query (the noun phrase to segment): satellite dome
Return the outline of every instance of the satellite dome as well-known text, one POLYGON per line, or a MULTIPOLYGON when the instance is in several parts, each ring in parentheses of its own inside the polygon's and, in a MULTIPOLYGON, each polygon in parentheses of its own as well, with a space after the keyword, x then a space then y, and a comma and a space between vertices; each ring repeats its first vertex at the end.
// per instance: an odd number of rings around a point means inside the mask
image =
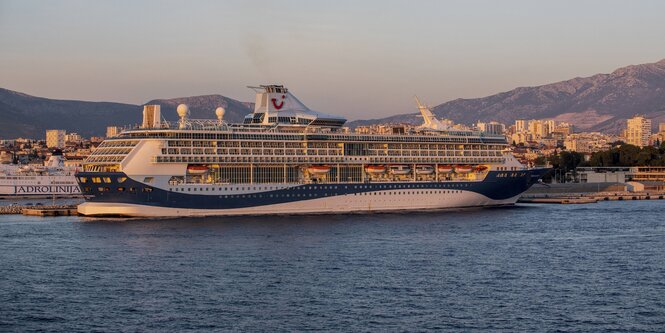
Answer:
POLYGON ((218 119, 222 119, 225 113, 225 109, 222 107, 217 107, 215 111, 215 113, 218 119))
POLYGON ((182 118, 186 117, 189 112, 189 109, 187 105, 185 104, 179 104, 177 108, 177 114, 178 114, 180 118, 182 118))

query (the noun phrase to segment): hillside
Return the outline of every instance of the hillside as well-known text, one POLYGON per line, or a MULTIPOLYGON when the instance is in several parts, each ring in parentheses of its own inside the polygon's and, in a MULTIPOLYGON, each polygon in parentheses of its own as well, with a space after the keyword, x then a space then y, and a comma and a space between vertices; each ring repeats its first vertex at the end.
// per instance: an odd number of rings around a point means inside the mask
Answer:
MULTIPOLYGON (((655 128, 659 122, 665 122, 665 59, 655 63, 628 66, 616 70, 610 74, 598 74, 590 77, 580 78, 534 87, 522 87, 487 97, 471 99, 458 99, 433 107, 433 111, 438 117, 451 119, 459 123, 471 124, 477 121, 489 121, 494 120, 511 125, 516 119, 552 119, 571 122, 579 129, 587 131, 603 131, 617 133, 625 126, 625 120, 636 114, 642 114, 651 119, 655 128)), ((356 121, 349 125, 353 126, 386 122, 398 122, 419 123, 423 121, 414 113, 400 115, 379 119, 356 121)))
MULTIPOLYGON (((516 119, 550 119, 571 122, 580 130, 618 133, 625 125, 625 120, 636 114, 642 114, 651 119, 655 129, 659 122, 665 122, 665 59, 655 63, 628 66, 607 74, 598 74, 590 77, 580 78, 534 87, 522 87, 482 98, 453 100, 434 107, 433 111, 438 117, 451 119, 459 123, 472 124, 478 121, 497 121, 511 125, 516 119)), ((122 103, 47 99, 0 88, 0 139, 22 137, 43 138, 45 129, 56 128, 78 133, 84 136, 104 135, 106 126, 140 123, 142 106, 122 103)), ((162 106, 162 116, 168 120, 177 120, 175 107, 182 102, 189 105, 192 118, 215 118, 214 111, 219 105, 227 109, 225 120, 232 122, 241 121, 244 116, 252 111, 253 104, 242 102, 220 95, 201 96, 151 100, 147 104, 158 104, 162 106)), ((383 118, 350 122, 348 126, 390 122, 420 123, 422 120, 413 113, 383 118)))
MULTIPOLYGON (((86 137, 94 135, 104 135, 107 126, 136 124, 142 121, 142 105, 137 105, 107 102, 92 102, 72 100, 60 100, 37 97, 5 89, 0 88, 0 139, 8 139, 20 137, 39 138, 44 138, 46 129, 64 129, 68 132, 76 132, 86 137)), ((245 114, 251 112, 252 104, 240 102, 220 95, 203 96, 154 100, 145 104, 158 104, 162 106, 162 116, 168 120, 178 119, 175 109, 179 103, 189 104, 192 118, 215 118, 214 111, 220 105, 227 109, 225 119, 232 121, 240 121, 245 114)))
POLYGON ((186 97, 167 99, 158 99, 149 101, 147 104, 157 104, 161 106, 161 112, 163 117, 168 120, 178 120, 176 109, 179 104, 184 104, 188 105, 190 112, 190 117, 194 119, 203 119, 216 118, 215 113, 215 109, 220 106, 226 108, 224 119, 229 122, 241 122, 244 116, 253 111, 253 104, 241 102, 221 95, 203 95, 205 96, 186 97))
POLYGON ((84 136, 103 135, 107 126, 119 124, 137 123, 141 120, 140 107, 135 105, 109 102, 92 102, 69 100, 59 100, 37 97, 0 88, 0 135, 2 139, 22 137, 37 138, 44 138, 46 129, 64 129, 70 132, 76 132, 84 136))

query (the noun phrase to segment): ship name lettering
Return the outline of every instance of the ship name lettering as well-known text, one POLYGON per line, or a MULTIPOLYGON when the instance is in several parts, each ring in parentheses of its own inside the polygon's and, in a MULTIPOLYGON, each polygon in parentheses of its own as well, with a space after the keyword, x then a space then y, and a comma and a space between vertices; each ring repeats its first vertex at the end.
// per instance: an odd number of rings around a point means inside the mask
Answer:
POLYGON ((48 186, 44 185, 42 186, 15 186, 14 193, 73 193, 77 192, 78 187, 74 185, 64 186, 63 185, 57 186, 48 186))

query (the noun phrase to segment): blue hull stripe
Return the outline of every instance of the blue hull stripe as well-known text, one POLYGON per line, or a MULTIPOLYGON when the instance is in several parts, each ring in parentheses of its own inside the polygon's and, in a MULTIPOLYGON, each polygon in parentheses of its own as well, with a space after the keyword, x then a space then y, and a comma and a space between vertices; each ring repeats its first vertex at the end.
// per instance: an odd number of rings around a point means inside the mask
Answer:
POLYGON ((420 190, 459 190, 475 192, 494 200, 505 200, 516 196, 524 192, 550 169, 534 169, 518 171, 491 171, 483 181, 471 182, 442 182, 348 183, 305 184, 285 189, 275 190, 249 194, 220 195, 216 194, 201 194, 189 192, 178 192, 161 189, 133 180, 123 173, 97 173, 79 172, 76 177, 88 177, 88 182, 80 185, 87 201, 92 202, 136 204, 159 207, 197 209, 228 209, 253 207, 301 201, 349 194, 381 191, 420 190), (112 184, 94 184, 90 182, 90 177, 108 177, 112 179, 112 184), (117 183, 117 177, 128 177, 121 185, 117 183), (118 187, 123 187, 125 191, 118 191, 118 187), (99 187, 108 188, 100 192, 99 187), (135 191, 130 193, 129 189, 134 187, 135 191))

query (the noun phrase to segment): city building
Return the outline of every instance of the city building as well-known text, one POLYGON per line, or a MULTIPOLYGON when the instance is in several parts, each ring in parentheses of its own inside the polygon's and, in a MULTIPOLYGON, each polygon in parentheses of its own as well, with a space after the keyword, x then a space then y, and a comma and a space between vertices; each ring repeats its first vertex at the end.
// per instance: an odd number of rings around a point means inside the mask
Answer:
POLYGON ((659 146, 665 142, 665 123, 659 123, 659 131, 656 133, 652 134, 649 141, 650 145, 652 145, 659 146))
POLYGON ((484 132, 490 134, 495 134, 500 135, 504 133, 505 131, 505 125, 497 122, 496 121, 486 122, 479 122, 481 121, 477 122, 477 127, 479 131, 484 132))
POLYGON ((549 136, 550 131, 549 130, 547 121, 541 120, 530 120, 528 123, 528 131, 534 138, 536 140, 549 136))
POLYGON ((627 120, 627 127, 625 133, 626 143, 634 145, 639 147, 643 147, 649 145, 649 141, 651 134, 651 120, 646 118, 642 116, 636 116, 627 120))
POLYGON ((549 119, 551 120, 546 120, 544 121, 544 125, 545 131, 547 135, 545 136, 550 136, 553 131, 555 130, 556 126, 557 125, 555 120, 553 120, 549 119))
POLYGON ((518 144, 526 144, 533 139, 531 134, 526 132, 515 132, 511 137, 511 143, 518 144))
POLYGON ((106 130, 106 138, 111 138, 116 136, 120 133, 121 129, 120 127, 116 126, 108 126, 106 130))
POLYGON ((522 119, 519 119, 515 121, 515 133, 527 132, 526 120, 522 119))
POLYGON ((564 141, 565 150, 583 153, 590 153, 607 150, 610 148, 610 144, 614 139, 610 136, 596 132, 592 132, 588 133, 581 133, 568 135, 564 141))
POLYGON ((66 131, 64 130, 60 130, 55 129, 51 130, 47 130, 46 133, 46 144, 48 148, 63 148, 65 147, 66 139, 65 141, 66 131))
POLYGON ((69 133, 65 134, 65 142, 79 143, 84 139, 77 133, 69 133))
POLYGON ((573 125, 565 122, 560 122, 562 123, 555 124, 551 134, 555 136, 555 133, 564 137, 574 133, 574 129, 573 125))

